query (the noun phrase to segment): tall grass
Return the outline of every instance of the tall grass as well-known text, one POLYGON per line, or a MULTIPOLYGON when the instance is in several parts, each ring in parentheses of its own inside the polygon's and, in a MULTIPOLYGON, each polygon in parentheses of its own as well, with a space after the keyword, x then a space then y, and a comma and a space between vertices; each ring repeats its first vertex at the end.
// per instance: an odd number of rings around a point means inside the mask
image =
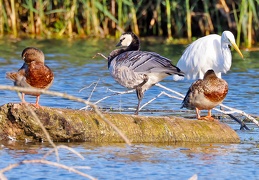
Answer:
POLYGON ((171 17, 171 5, 169 0, 167 0, 165 1, 166 5, 166 9, 167 23, 167 30, 168 38, 171 39, 172 37, 171 26, 172 28, 171 17))
POLYGON ((193 36, 203 36, 212 33, 216 33, 220 34, 223 30, 230 30, 236 34, 238 44, 243 44, 247 47, 250 47, 257 42, 259 38, 258 27, 258 20, 259 0, 238 0, 234 1, 218 0, 155 0, 59 0, 0 0, 0 36, 10 34, 16 37, 25 35, 34 37, 38 36, 53 37, 83 37, 94 36, 99 37, 118 36, 124 31, 132 31, 143 36, 148 35, 163 36, 169 38, 186 38, 190 41, 193 36))
POLYGON ((257 1, 255 2, 251 0, 242 0, 239 9, 240 13, 239 18, 236 14, 237 24, 237 44, 239 45, 241 41, 241 35, 243 35, 243 41, 245 46, 249 48, 251 47, 253 43, 255 43, 258 38, 258 34, 255 33, 258 32, 258 25, 259 21, 258 20, 258 16, 257 11, 258 7, 257 1))
POLYGON ((186 6, 186 15, 187 29, 187 36, 188 40, 191 40, 192 35, 191 26, 191 11, 189 3, 189 0, 185 0, 186 6))

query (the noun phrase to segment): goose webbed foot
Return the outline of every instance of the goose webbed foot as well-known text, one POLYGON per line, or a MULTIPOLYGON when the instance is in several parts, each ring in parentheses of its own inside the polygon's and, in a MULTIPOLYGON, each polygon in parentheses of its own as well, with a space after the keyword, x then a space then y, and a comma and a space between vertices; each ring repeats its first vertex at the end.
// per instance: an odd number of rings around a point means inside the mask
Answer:
POLYGON ((143 93, 142 87, 148 80, 148 76, 144 74, 144 78, 143 82, 136 87, 136 92, 138 99, 138 104, 136 110, 134 114, 137 115, 138 115, 139 110, 140 106, 140 104, 144 96, 144 91, 143 93))
POLYGON ((137 86, 139 87, 136 88, 136 92, 138 99, 138 104, 136 110, 134 114, 137 115, 138 115, 139 110, 141 101, 142 101, 144 94, 144 92, 142 92, 142 87, 137 86))

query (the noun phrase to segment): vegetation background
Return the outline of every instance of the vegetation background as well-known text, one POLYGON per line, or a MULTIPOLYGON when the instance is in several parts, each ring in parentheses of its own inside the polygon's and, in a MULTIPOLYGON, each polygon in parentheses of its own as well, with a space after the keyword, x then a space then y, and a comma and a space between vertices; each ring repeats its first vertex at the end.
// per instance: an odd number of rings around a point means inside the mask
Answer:
POLYGON ((198 37, 213 33, 221 34, 223 30, 231 30, 236 36, 237 44, 249 48, 257 44, 259 38, 258 25, 258 20, 259 0, 0 0, 0 36, 12 35, 14 37, 28 37, 61 38, 66 37, 73 38, 98 37, 117 37, 124 31, 132 31, 141 36, 161 36, 166 37, 168 41, 174 42, 174 40, 185 39, 189 41, 193 40, 193 37, 198 37))

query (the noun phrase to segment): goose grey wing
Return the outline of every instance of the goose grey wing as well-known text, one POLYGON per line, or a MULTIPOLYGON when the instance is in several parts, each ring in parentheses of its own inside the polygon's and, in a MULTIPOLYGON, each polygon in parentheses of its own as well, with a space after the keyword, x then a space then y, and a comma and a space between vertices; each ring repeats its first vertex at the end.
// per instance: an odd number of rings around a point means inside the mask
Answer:
POLYGON ((135 72, 156 73, 165 73, 170 75, 175 74, 182 76, 184 75, 184 73, 180 71, 180 69, 173 65, 170 60, 158 54, 153 52, 137 51, 129 51, 121 54, 114 59, 116 59, 116 63, 117 65, 126 66, 128 67, 135 72))

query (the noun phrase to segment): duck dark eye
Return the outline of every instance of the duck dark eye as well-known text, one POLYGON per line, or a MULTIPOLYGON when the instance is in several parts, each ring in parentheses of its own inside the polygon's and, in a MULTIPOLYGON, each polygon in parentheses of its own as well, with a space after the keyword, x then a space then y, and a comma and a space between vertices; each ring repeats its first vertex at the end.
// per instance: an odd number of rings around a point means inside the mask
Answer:
POLYGON ((228 48, 231 49, 231 45, 228 45, 228 48))

